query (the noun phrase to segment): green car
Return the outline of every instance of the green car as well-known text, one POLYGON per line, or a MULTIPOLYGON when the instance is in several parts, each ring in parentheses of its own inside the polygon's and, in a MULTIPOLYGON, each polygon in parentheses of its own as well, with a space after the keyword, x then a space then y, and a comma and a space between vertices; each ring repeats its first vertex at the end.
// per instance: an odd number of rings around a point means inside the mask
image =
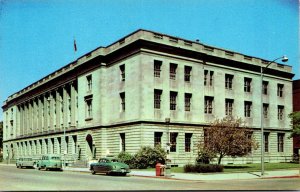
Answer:
POLYGON ((59 155, 51 154, 49 155, 43 155, 41 159, 37 162, 37 166, 38 170, 44 169, 46 170, 53 169, 57 169, 62 170, 62 161, 59 155))
POLYGON ((30 167, 31 167, 31 168, 35 166, 36 162, 33 158, 29 157, 19 157, 21 158, 17 159, 16 164, 17 168, 30 167))
POLYGON ((129 166, 128 165, 124 163, 118 162, 118 160, 114 158, 110 158, 108 157, 106 158, 100 158, 99 161, 90 165, 90 172, 91 170, 92 174, 101 173, 105 173, 108 175, 112 174, 111 175, 115 174, 119 175, 126 176, 126 174, 130 172, 129 166))

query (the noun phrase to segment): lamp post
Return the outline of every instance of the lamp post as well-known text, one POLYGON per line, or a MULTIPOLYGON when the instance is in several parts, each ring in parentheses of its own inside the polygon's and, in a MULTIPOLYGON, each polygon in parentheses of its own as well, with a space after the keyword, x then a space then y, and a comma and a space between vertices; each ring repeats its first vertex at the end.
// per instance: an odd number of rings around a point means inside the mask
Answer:
POLYGON ((264 152, 265 148, 264 143, 264 128, 263 124, 264 122, 263 105, 263 81, 264 73, 269 66, 276 61, 280 59, 283 61, 281 62, 287 62, 288 60, 289 59, 285 56, 281 56, 281 57, 275 59, 269 62, 265 67, 261 66, 261 70, 260 74, 261 78, 261 176, 265 175, 264 174, 264 152))

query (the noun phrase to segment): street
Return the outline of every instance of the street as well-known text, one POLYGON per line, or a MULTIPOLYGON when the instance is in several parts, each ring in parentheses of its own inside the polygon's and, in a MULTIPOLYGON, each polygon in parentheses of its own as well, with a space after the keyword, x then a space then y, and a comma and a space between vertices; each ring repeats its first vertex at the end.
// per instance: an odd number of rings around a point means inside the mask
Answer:
POLYGON ((29 191, 52 190, 133 190, 300 190, 300 178, 287 178, 265 179, 234 180, 214 181, 196 181, 178 180, 159 178, 151 178, 131 176, 108 176, 101 174, 93 175, 89 173, 61 171, 39 171, 35 169, 18 169, 13 166, 0 165, 0 191, 29 191))

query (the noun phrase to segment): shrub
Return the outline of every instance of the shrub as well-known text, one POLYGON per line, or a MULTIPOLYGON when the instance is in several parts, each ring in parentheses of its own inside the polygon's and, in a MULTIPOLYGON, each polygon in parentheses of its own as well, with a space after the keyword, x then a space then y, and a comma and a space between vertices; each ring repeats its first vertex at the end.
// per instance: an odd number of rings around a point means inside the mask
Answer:
POLYGON ((208 164, 199 164, 193 165, 189 164, 184 166, 184 172, 196 172, 200 173, 217 172, 223 172, 224 167, 222 166, 224 165, 208 164))
POLYGON ((119 153, 118 157, 119 161, 124 163, 128 164, 130 168, 135 168, 134 163, 134 156, 127 152, 123 152, 123 151, 119 153))
POLYGON ((150 167, 154 168, 157 162, 164 164, 165 162, 166 157, 166 153, 161 147, 157 147, 153 148, 148 146, 145 146, 140 149, 134 157, 134 163, 136 168, 142 169, 150 167))
POLYGON ((187 164, 186 166, 185 164, 183 168, 185 173, 190 172, 195 172, 195 166, 191 164, 187 164))

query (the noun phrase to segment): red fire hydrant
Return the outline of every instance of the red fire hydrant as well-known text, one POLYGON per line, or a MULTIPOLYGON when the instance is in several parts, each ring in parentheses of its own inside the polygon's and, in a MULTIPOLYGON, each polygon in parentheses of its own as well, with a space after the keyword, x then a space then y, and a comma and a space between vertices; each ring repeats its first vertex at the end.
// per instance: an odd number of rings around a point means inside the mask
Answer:
POLYGON ((160 164, 162 163, 157 163, 156 166, 156 176, 163 176, 164 175, 164 171, 163 168, 164 170, 164 165, 160 164))

